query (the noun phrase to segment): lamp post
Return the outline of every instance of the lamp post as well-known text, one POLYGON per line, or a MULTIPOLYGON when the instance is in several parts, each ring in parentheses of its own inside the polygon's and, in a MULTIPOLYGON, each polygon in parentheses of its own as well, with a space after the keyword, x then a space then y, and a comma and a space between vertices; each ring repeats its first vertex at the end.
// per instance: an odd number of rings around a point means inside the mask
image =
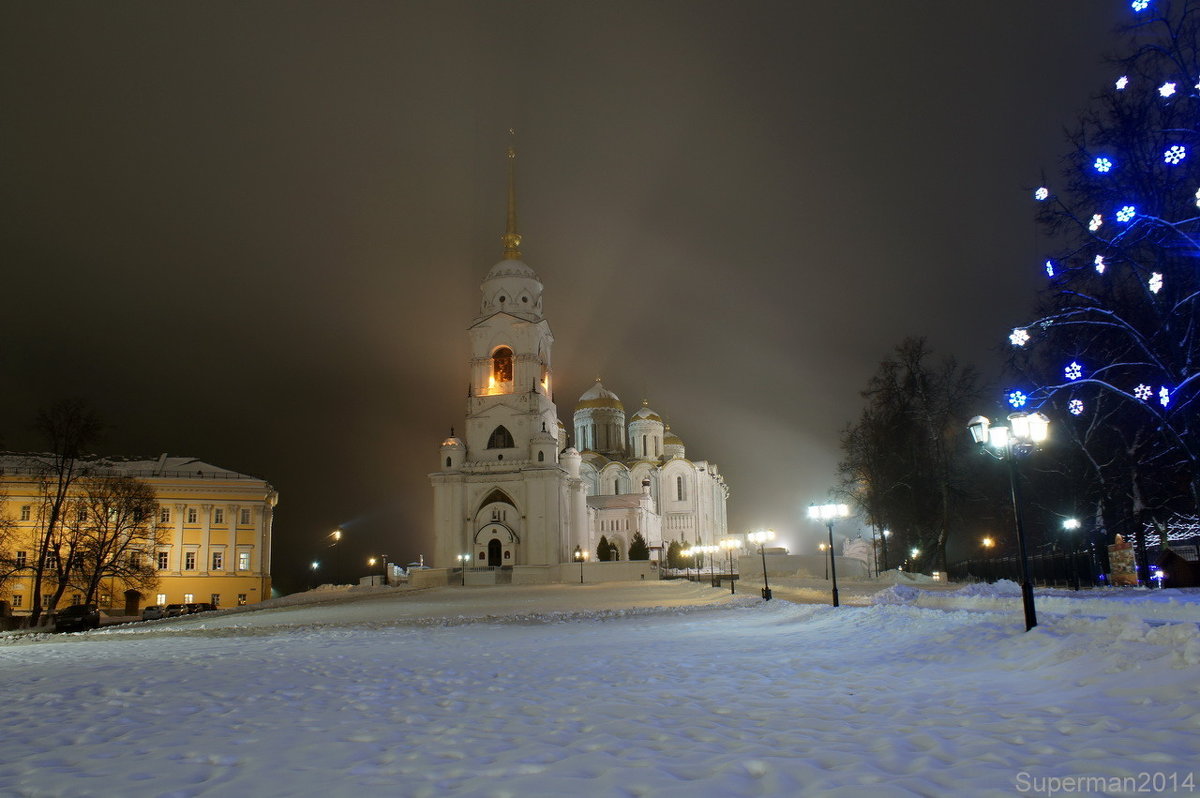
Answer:
POLYGON ((313 586, 316 587, 317 583, 316 573, 319 567, 319 562, 314 560, 311 563, 310 567, 312 572, 313 580, 313 586))
POLYGON ((1032 584, 1030 580, 1026 545, 1020 510, 1019 482, 1016 462, 1019 455, 1027 454, 1048 438, 1049 419, 1040 413, 1030 414, 1019 412, 1008 415, 1011 427, 993 426, 986 417, 976 416, 967 424, 973 440, 984 451, 995 458, 1007 461, 1021 569, 1023 606, 1027 631, 1037 625, 1032 584))
POLYGON ((339 527, 329 534, 333 542, 330 546, 334 548, 335 564, 335 568, 334 581, 340 584, 341 570, 341 557, 340 553, 341 549, 340 544, 343 536, 343 532, 339 527))
POLYGON ((576 561, 580 563, 580 584, 584 584, 584 563, 587 558, 588 552, 585 550, 581 550, 581 546, 576 545, 573 556, 576 561))
POLYGON ((694 549, 690 547, 679 552, 681 557, 685 558, 685 579, 690 582, 690 569, 693 557, 694 557, 694 549))
POLYGON ((827 551, 828 547, 826 543, 823 542, 818 544, 819 551, 821 552, 825 566, 825 579, 829 581, 829 565, 828 560, 825 556, 825 552, 827 551))
MULTIPOLYGON (((1080 583, 1076 559, 1077 547, 1076 541, 1072 537, 1072 544, 1069 550, 1068 556, 1070 557, 1072 580, 1073 589, 1076 591, 1080 590, 1080 583)), ((1063 521, 1063 529, 1070 533, 1081 528, 1081 522, 1076 518, 1068 518, 1063 521)))
POLYGON ((832 605, 837 608, 840 604, 836 578, 836 566, 834 558, 833 527, 835 520, 848 517, 850 513, 849 508, 846 504, 831 504, 819 505, 811 504, 808 513, 810 519, 824 521, 827 527, 829 538, 828 542, 829 552, 829 572, 832 582, 832 605))
POLYGON ((762 589, 762 598, 769 601, 772 597, 772 592, 768 584, 767 569, 765 557, 765 543, 774 539, 775 535, 773 530, 768 529, 747 533, 747 540, 753 544, 758 545, 762 561, 764 585, 762 589))
POLYGON ((735 594, 736 590, 735 587, 736 581, 734 577, 732 553, 735 548, 741 549, 741 540, 733 537, 726 537, 720 541, 721 547, 727 550, 731 594, 735 594))
POLYGON ((458 554, 458 559, 461 563, 462 579, 462 586, 465 586, 465 577, 467 568, 467 564, 472 558, 469 553, 458 554))

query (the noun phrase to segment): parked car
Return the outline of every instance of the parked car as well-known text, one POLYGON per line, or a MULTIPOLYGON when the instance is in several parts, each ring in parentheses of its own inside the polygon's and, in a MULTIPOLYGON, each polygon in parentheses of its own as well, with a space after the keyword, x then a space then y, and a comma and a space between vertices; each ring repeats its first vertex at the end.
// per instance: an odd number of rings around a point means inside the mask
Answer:
POLYGON ((186 606, 188 614, 210 611, 217 609, 212 603, 189 603, 184 606, 186 606))
POLYGON ((55 625, 55 630, 61 632, 72 632, 98 628, 100 624, 100 614, 97 606, 93 604, 80 604, 67 607, 61 610, 56 611, 54 615, 55 625))
POLYGON ((188 613, 187 605, 183 604, 169 604, 165 606, 164 615, 166 617, 176 617, 184 615, 188 613))
POLYGON ((154 620, 166 617, 166 606, 156 604, 145 607, 142 612, 142 620, 154 620))

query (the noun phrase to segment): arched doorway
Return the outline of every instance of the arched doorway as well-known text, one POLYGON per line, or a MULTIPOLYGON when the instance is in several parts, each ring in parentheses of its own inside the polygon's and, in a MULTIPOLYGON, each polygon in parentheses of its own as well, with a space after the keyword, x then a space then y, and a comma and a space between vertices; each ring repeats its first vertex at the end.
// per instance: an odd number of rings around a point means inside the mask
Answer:
POLYGON ((487 560, 489 567, 498 567, 502 566, 502 542, 497 538, 492 538, 487 545, 487 551, 488 555, 487 560))

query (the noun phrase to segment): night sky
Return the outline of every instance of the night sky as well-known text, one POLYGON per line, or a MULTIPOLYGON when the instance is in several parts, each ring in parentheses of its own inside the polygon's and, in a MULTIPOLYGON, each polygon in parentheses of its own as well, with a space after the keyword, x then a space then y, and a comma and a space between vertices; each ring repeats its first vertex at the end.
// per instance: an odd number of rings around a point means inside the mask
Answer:
POLYGON ((345 526, 347 564, 377 552, 403 563, 429 551, 432 493, 427 477, 450 425, 462 429, 468 373, 466 327, 477 313, 480 280, 501 256, 507 128, 517 129, 521 249, 545 285, 545 311, 554 334, 555 400, 569 429, 575 401, 598 375, 634 411, 644 396, 687 444, 689 457, 716 461, 729 482, 731 530, 772 525, 796 551, 816 546, 804 507, 833 486, 839 431, 861 412, 859 392, 892 346, 912 334, 995 375, 1007 331, 1027 318, 1039 280, 1040 248, 1029 190, 1058 169, 1064 131, 1113 75, 1100 56, 1116 48, 1110 29, 1128 14, 1119 0, 759 2, 331 2, 7 3, 0 7, 0 251, 3 266, 0 434, 9 450, 36 448, 29 424, 37 409, 67 395, 90 398, 110 427, 99 449, 112 455, 187 455, 268 479, 278 490, 274 576, 281 588, 299 587, 331 528, 345 526))

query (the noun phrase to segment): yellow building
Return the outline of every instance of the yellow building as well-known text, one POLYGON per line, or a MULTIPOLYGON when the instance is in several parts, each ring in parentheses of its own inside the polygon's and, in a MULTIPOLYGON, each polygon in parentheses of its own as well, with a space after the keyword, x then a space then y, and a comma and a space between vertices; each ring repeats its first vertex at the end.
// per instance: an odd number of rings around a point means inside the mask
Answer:
MULTIPOLYGON (((87 462, 90 473, 135 477, 151 485, 158 499, 158 542, 137 556, 150 557, 158 576, 156 588, 143 591, 129 589, 117 579, 103 579, 98 604, 119 613, 135 614, 148 604, 207 602, 223 607, 254 603, 271 597, 270 571, 273 509, 279 497, 274 489, 263 479, 223 469, 193 458, 162 455, 156 460, 104 460, 87 462)), ((13 574, 2 582, 0 600, 8 601, 14 614, 28 614, 36 599, 45 607, 56 585, 43 583, 42 597, 34 597, 31 568, 36 554, 45 497, 37 479, 43 468, 37 455, 0 454, 0 515, 13 528, 5 560, 13 574)), ((60 607, 81 601, 80 590, 69 586, 59 603, 60 607)))

